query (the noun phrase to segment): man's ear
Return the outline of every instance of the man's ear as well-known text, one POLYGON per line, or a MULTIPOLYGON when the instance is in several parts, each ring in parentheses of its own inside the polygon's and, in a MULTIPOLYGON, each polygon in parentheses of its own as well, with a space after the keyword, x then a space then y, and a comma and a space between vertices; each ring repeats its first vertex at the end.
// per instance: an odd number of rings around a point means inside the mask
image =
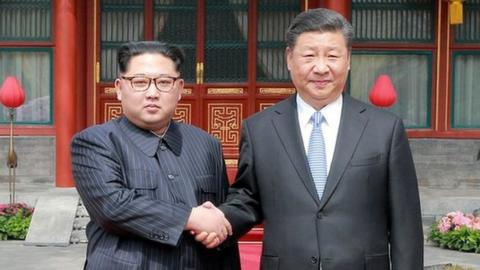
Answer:
POLYGON ((351 53, 349 53, 348 56, 348 69, 350 72, 351 64, 351 53))
POLYGON ((182 97, 184 89, 184 81, 183 79, 179 79, 178 86, 178 90, 179 88, 178 94, 177 101, 181 101, 180 100, 182 97))
POLYGON ((287 63, 287 68, 290 72, 291 68, 291 61, 292 53, 293 53, 291 48, 289 47, 287 47, 285 51, 285 55, 287 63))
POLYGON ((117 78, 114 83, 116 91, 117 99, 117 100, 121 101, 122 100, 122 96, 120 84, 121 83, 120 79, 117 78))

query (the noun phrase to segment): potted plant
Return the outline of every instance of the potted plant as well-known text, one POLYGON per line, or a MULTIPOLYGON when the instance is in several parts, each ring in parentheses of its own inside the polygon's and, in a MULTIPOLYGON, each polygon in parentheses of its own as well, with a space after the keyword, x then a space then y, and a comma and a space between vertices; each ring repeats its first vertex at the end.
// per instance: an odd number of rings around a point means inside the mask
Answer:
POLYGON ((0 240, 24 240, 27 234, 30 223, 34 209, 30 207, 24 203, 16 203, 14 204, 0 204, 0 240))
POLYGON ((433 224, 429 239, 441 247, 465 252, 471 252, 480 253, 480 216, 478 210, 471 214, 466 214, 460 211, 451 212, 442 217, 438 222, 433 224))

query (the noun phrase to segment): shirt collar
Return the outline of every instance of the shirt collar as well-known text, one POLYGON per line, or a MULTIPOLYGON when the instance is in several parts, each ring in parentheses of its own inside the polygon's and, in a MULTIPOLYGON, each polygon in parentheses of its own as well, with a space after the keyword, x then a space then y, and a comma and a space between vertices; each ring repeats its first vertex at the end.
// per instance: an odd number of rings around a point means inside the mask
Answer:
POLYGON ((142 129, 135 125, 131 122, 125 117, 121 117, 117 120, 121 128, 134 144, 146 154, 146 155, 151 157, 155 155, 159 146, 160 141, 162 140, 167 146, 175 155, 179 156, 181 152, 183 138, 177 122, 172 121, 167 131, 163 137, 163 140, 156 135, 147 130, 142 129))
MULTIPOLYGON (((339 95, 339 97, 332 102, 328 104, 320 110, 324 118, 324 120, 327 125, 331 125, 335 122, 339 122, 342 109, 343 95, 339 95)), ((297 106, 298 118, 300 126, 304 126, 308 125, 312 116, 316 111, 314 108, 303 100, 297 92, 296 98, 297 106)))

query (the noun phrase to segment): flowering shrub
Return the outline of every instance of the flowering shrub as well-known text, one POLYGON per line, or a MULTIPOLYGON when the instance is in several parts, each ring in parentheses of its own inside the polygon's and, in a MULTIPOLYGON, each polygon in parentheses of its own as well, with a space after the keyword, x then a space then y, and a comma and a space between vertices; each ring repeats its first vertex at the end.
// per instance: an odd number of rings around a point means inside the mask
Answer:
POLYGON ((21 240, 25 239, 31 219, 33 212, 33 208, 30 207, 23 203, 17 203, 12 205, 8 204, 0 204, 0 240, 7 240, 14 239, 21 240))
POLYGON ((440 246, 440 247, 462 251, 480 253, 480 216, 475 216, 472 214, 466 214, 459 211, 447 213, 447 216, 442 217, 440 221, 432 225, 432 229, 429 238, 431 240, 440 246))

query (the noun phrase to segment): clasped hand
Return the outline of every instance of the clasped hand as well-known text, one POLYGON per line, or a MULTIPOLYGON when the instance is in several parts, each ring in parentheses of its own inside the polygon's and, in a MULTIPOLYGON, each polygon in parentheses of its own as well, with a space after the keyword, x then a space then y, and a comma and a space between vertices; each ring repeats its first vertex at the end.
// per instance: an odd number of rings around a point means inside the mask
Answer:
POLYGON ((232 235, 232 228, 222 211, 215 207, 211 202, 207 201, 201 205, 193 208, 186 225, 185 229, 190 231, 195 237, 196 241, 200 242, 208 248, 214 248, 221 244, 229 235, 232 235))

